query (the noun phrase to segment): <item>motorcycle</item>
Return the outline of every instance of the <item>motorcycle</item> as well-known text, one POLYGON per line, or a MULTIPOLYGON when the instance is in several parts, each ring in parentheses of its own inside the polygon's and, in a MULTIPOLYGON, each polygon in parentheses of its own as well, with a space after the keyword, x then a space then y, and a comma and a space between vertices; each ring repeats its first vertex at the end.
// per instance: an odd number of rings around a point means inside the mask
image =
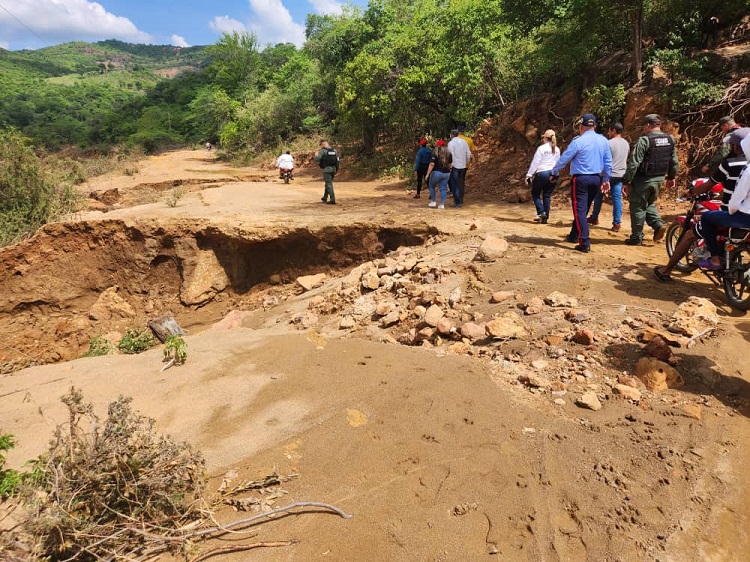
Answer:
MULTIPOLYGON (((718 235, 718 242, 724 247, 725 257, 725 268, 717 270, 700 269, 699 262, 711 257, 704 240, 699 238, 690 248, 684 257, 674 266, 678 271, 689 272, 699 269, 715 284, 723 286, 727 302, 733 308, 745 311, 750 309, 750 230, 732 228, 718 235)), ((721 202, 712 198, 723 191, 723 186, 719 183, 707 193, 683 199, 677 201, 692 201, 692 206, 685 215, 678 216, 668 228, 666 236, 666 247, 668 255, 672 256, 675 248, 686 232, 699 222, 701 213, 720 209, 721 202)), ((694 180, 693 185, 699 187, 706 179, 694 180)))
POLYGON ((293 173, 291 169, 282 169, 281 172, 280 176, 283 180, 285 184, 288 184, 291 179, 293 179, 293 173))

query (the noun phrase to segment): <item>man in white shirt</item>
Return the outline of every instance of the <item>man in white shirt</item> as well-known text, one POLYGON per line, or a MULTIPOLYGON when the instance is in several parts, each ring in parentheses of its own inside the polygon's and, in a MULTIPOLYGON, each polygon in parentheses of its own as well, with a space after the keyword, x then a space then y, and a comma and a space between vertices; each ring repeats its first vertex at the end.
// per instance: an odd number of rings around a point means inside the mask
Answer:
POLYGON ((451 139, 447 146, 452 158, 452 166, 449 182, 449 187, 452 192, 454 200, 454 207, 461 207, 464 201, 465 179, 467 168, 472 156, 470 148, 467 142, 463 139, 459 137, 459 131, 455 129, 450 132, 451 139))
MULTIPOLYGON (((722 269, 721 257, 723 252, 717 240, 717 227, 750 229, 750 165, 747 165, 741 173, 728 204, 728 211, 712 211, 701 215, 701 228, 707 247, 711 254, 711 258, 699 262, 699 266, 705 269, 714 270, 722 269)), ((750 159, 750 134, 742 140, 741 145, 746 158, 750 159)))
POLYGON ((290 170, 292 173, 292 180, 293 178, 293 171, 295 167, 295 162, 289 151, 280 155, 277 160, 276 166, 279 170, 280 178, 283 178, 283 172, 286 170, 290 170))

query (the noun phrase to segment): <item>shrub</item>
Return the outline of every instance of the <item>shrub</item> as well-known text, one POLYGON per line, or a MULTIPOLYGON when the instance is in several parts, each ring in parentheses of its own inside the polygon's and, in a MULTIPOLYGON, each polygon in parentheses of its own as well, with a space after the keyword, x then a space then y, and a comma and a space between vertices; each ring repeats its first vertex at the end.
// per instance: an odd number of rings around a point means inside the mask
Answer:
POLYGON ((14 494, 21 480, 21 475, 16 471, 12 469, 5 469, 5 457, 4 453, 15 447, 15 442, 12 435, 8 434, 0 434, 0 499, 4 499, 14 494))
POLYGON ((183 337, 179 335, 171 335, 166 339, 163 355, 164 353, 164 361, 168 361, 173 360, 174 365, 181 365, 187 360, 187 343, 183 337))
POLYGON ((591 111, 595 114, 600 125, 605 127, 614 122, 622 122, 624 113, 626 93, 623 85, 620 84, 610 87, 599 85, 584 91, 584 96, 588 99, 591 106, 591 111))
POLYGON ((86 357, 93 357, 111 354, 114 349, 113 343, 102 336, 96 336, 89 341, 89 349, 85 356, 86 357))
POLYGON ((165 201, 168 206, 172 208, 176 207, 181 198, 185 195, 185 187, 175 187, 170 193, 167 197, 165 201))
POLYGON ((72 187, 72 181, 61 179, 62 183, 57 185, 52 174, 44 168, 41 162, 31 149, 27 139, 14 130, 0 132, 0 144, 3 148, 3 153, 0 159, 0 246, 11 244, 31 235, 37 229, 47 223, 55 220, 64 214, 75 211, 77 207, 78 199, 72 187))
POLYGON ((128 329, 125 334, 118 343, 118 349, 124 353, 129 354, 138 354, 149 349, 156 344, 156 340, 149 330, 132 329, 128 329))

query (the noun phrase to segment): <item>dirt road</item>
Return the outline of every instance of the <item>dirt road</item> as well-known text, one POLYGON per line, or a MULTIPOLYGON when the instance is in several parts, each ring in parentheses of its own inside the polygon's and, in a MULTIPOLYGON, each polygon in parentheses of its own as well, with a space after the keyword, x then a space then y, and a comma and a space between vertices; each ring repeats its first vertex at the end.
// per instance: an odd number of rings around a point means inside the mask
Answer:
MULTIPOLYGON (((272 473, 300 475, 285 483, 273 506, 307 500, 331 503, 354 516, 349 520, 322 513, 289 515, 258 527, 253 541, 299 540, 292 546, 224 555, 221 560, 452 561, 480 560, 567 561, 750 561, 750 539, 740 531, 750 525, 750 363, 747 358, 750 322, 724 305, 721 293, 694 274, 664 286, 653 279, 650 268, 664 260, 664 245, 624 246, 628 225, 618 235, 595 227, 591 254, 579 255, 564 240, 570 215, 561 196, 549 225, 531 224, 532 207, 473 198, 469 184, 466 207, 437 211, 406 193, 402 181, 336 181, 337 206, 321 205, 322 185, 316 170, 302 170, 291 185, 282 185, 271 170, 231 169, 204 151, 181 151, 147 159, 133 177, 101 177, 84 188, 98 194, 100 211, 86 211, 69 223, 51 225, 27 243, 0 251, 3 273, 0 294, 0 358, 7 366, 81 357, 91 337, 121 331, 168 310, 190 331, 188 363, 161 373, 161 350, 72 360, 14 371, 0 377, 0 432, 14 433, 19 444, 8 459, 15 466, 42 452, 54 428, 66 418, 59 397, 73 384, 102 412, 120 393, 134 398, 134 408, 156 419, 158 428, 194 445, 205 454, 215 488, 229 472, 235 482, 272 473), (715 335, 672 350, 683 388, 649 392, 632 376, 645 347, 640 340, 647 328, 664 331, 671 313, 692 294, 712 300, 721 318, 715 335), (519 334, 495 339, 456 334, 503 317, 521 325, 519 334), (502 236, 510 246, 495 262, 473 261, 483 239, 502 236), (315 288, 303 290, 295 278, 325 272, 315 288), (618 383, 632 383, 640 397, 627 399, 613 390, 618 383), (595 411, 575 404, 586 394, 594 394, 602 407, 595 411), (578 302, 559 305, 543 301, 555 291, 578 302), (177 188, 184 190, 173 208, 163 202, 177 188), (581 330, 588 330, 594 342, 575 343, 581 330), (436 306, 443 324, 425 322, 436 306), (529 313, 534 296, 540 298, 539 310, 529 313), (506 291, 505 300, 489 298, 497 291, 506 291)), ((227 507, 221 522, 242 517, 227 507)))

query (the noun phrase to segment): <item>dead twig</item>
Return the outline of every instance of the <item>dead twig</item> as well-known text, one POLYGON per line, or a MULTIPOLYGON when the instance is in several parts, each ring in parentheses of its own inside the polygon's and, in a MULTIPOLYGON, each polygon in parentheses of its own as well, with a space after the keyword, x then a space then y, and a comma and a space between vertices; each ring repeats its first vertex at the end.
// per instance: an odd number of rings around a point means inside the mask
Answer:
POLYGON ((242 545, 234 545, 215 548, 190 559, 190 562, 199 562, 219 554, 244 551, 257 548, 281 547, 294 545, 298 543, 297 539, 287 541, 261 542, 242 545))
POLYGON ((242 519, 227 523, 221 526, 196 531, 183 536, 184 539, 203 536, 222 531, 237 526, 254 522, 261 519, 273 516, 280 513, 286 512, 299 507, 318 507, 330 510, 343 518, 348 519, 352 518, 352 515, 346 513, 340 509, 332 505, 320 502, 307 501, 293 503, 283 507, 242 519))

